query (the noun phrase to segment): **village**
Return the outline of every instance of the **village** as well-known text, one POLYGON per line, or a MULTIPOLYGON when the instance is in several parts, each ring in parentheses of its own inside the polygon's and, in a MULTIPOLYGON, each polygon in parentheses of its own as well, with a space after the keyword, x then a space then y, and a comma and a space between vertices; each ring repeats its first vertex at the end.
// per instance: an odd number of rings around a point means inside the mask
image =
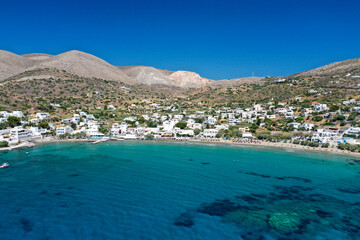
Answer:
MULTIPOLYGON (((207 111, 194 111, 188 114, 186 110, 180 110, 174 105, 163 106, 157 103, 149 103, 150 109, 146 109, 146 114, 129 114, 120 121, 112 122, 97 119, 94 115, 80 109, 73 110, 72 117, 61 119, 53 118, 50 113, 40 112, 26 116, 20 111, 9 112, 5 111, 0 111, 0 146, 4 148, 9 147, 15 148, 25 142, 37 142, 67 140, 84 140, 98 142, 109 140, 188 140, 211 141, 228 140, 245 142, 254 141, 281 142, 312 147, 327 148, 331 147, 356 152, 360 150, 360 127, 356 127, 356 119, 360 111, 360 101, 351 99, 340 104, 347 107, 348 112, 342 112, 340 107, 336 105, 331 106, 313 101, 311 108, 299 108, 287 103, 278 103, 270 102, 266 104, 254 104, 247 108, 236 108, 224 107, 217 109, 209 107, 207 111)), ((115 112, 117 108, 110 104, 103 108, 108 112, 115 112)), ((300 101, 298 97, 293 101, 300 101)))

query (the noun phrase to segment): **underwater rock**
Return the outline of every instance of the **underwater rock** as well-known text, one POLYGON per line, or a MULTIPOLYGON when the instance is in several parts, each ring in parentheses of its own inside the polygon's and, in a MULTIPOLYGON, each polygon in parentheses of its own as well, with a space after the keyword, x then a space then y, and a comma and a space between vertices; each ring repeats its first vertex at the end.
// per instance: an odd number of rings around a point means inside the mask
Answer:
POLYGON ((268 217, 267 212, 263 211, 250 211, 236 210, 238 211, 229 212, 226 216, 225 215, 223 220, 226 222, 233 222, 238 225, 240 226, 251 227, 261 227, 262 229, 266 229, 267 227, 267 223, 268 217))
POLYGON ((279 212, 270 216, 269 223, 269 225, 273 228, 278 232, 283 233, 283 234, 292 232, 298 230, 300 225, 301 221, 297 213, 291 212, 279 212))
POLYGON ((210 165, 210 163, 208 162, 201 162, 202 165, 210 165))
POLYGON ((337 188, 338 191, 346 193, 355 194, 360 194, 360 188, 337 188))
POLYGON ((186 213, 182 213, 179 217, 177 217, 173 223, 174 225, 179 226, 190 227, 194 225, 193 219, 194 215, 187 212, 184 212, 186 213))
POLYGON ((245 172, 245 174, 249 175, 256 176, 264 178, 271 178, 271 176, 257 173, 255 172, 245 172))
POLYGON ((23 218, 22 219, 21 217, 20 222, 22 226, 22 228, 25 232, 29 232, 32 231, 34 225, 30 220, 23 218))
POLYGON ((241 209, 247 209, 246 207, 242 206, 239 205, 227 199, 223 200, 217 200, 214 202, 210 204, 203 204, 198 210, 198 212, 207 214, 213 216, 225 216, 227 213, 241 209))
POLYGON ((76 174, 69 174, 68 176, 72 177, 76 177, 81 175, 74 173, 76 174))
POLYGON ((287 176, 283 177, 274 177, 275 179, 282 180, 292 179, 293 180, 298 180, 306 183, 310 183, 313 182, 309 179, 298 177, 287 176))

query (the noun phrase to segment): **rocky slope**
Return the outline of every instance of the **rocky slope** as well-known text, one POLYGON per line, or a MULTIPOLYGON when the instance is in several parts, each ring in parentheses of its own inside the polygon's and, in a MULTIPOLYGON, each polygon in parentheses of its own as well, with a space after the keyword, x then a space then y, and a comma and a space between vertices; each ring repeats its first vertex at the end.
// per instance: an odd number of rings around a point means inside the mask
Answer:
MULTIPOLYGON (((30 72, 34 73, 34 70, 43 69, 55 69, 86 78, 94 78, 121 82, 132 85, 144 85, 149 86, 160 85, 171 88, 201 88, 213 81, 200 77, 197 73, 182 71, 173 72, 168 70, 158 69, 152 67, 140 66, 119 67, 114 66, 95 56, 79 51, 74 50, 57 55, 39 54, 32 54, 18 55, 5 51, 0 51, 0 82, 9 78, 16 79, 16 76, 24 72, 30 72)), ((35 75, 32 79, 36 79, 35 75)))
POLYGON ((32 66, 36 63, 34 60, 20 56, 10 52, 6 51, 0 50, 0 81, 20 73, 24 71, 28 68, 32 66))
MULTIPOLYGON (((81 77, 108 80, 120 82, 131 85, 141 85, 149 87, 153 89, 160 89, 168 88, 170 91, 175 89, 197 89, 205 87, 218 88, 239 86, 245 84, 259 83, 263 82, 263 78, 255 77, 232 79, 215 81, 204 78, 195 72, 183 71, 172 71, 143 66, 139 66, 117 67, 93 55, 74 50, 57 55, 39 54, 41 53, 19 55, 6 51, 0 50, 0 82, 7 79, 16 80, 25 77, 31 77, 31 79, 40 79, 36 74, 41 72, 44 75, 50 75, 41 70, 54 69, 81 77), (31 72, 31 76, 22 73, 31 72)), ((304 78, 312 76, 320 76, 331 77, 337 74, 343 75, 351 73, 351 76, 360 75, 360 59, 352 59, 347 61, 337 62, 314 69, 298 73, 288 76, 290 78, 304 78)))
POLYGON ((152 67, 142 66, 129 66, 127 67, 120 67, 120 69, 124 71, 130 78, 134 79, 140 83, 146 85, 162 85, 175 86, 176 84, 171 80, 168 77, 164 72, 158 69, 152 67))
POLYGON ((360 73, 360 58, 356 58, 358 59, 352 59, 333 63, 313 69, 290 75, 292 77, 303 77, 316 76, 320 76, 349 73, 355 74, 360 73))
POLYGON ((257 83, 261 82, 263 78, 261 77, 246 77, 246 78, 228 79, 216 81, 211 82, 208 86, 211 87, 228 87, 239 86, 244 84, 248 84, 257 83))
POLYGON ((67 52, 48 58, 44 60, 32 67, 26 70, 31 70, 39 68, 55 68, 60 70, 64 70, 69 73, 83 77, 92 78, 96 78, 108 80, 117 81, 123 82, 129 84, 136 84, 137 82, 127 76, 123 71, 101 59, 90 54, 74 50, 67 52))
POLYGON ((185 88, 200 88, 204 87, 208 84, 209 84, 215 81, 211 80, 208 79, 204 78, 203 78, 198 74, 193 72, 183 71, 177 71, 169 75, 169 79, 171 80, 180 87, 185 88))

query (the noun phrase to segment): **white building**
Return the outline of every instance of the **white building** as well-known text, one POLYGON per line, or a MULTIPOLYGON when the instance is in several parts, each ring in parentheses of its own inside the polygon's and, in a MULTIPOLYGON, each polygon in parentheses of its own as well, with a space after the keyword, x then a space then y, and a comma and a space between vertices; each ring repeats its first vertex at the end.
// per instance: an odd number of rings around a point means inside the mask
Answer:
POLYGON ((218 133, 218 130, 216 129, 206 129, 203 131, 203 135, 204 137, 215 138, 217 133, 218 133))
POLYGON ((326 104, 317 104, 315 105, 314 105, 313 109, 315 110, 313 111, 319 112, 324 111, 328 111, 329 109, 326 104))
POLYGON ((40 121, 46 120, 50 119, 50 117, 49 113, 36 113, 36 118, 40 121))
POLYGON ((60 126, 62 127, 57 127, 56 130, 56 135, 62 135, 67 133, 71 134, 75 131, 69 126, 60 126))

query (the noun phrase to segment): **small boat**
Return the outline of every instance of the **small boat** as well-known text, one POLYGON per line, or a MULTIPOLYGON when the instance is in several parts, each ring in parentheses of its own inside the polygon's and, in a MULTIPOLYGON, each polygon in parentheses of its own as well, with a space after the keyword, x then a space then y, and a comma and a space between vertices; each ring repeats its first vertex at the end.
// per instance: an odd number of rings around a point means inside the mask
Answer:
POLYGON ((0 165, 0 168, 6 168, 10 165, 7 163, 2 163, 4 164, 0 165))

